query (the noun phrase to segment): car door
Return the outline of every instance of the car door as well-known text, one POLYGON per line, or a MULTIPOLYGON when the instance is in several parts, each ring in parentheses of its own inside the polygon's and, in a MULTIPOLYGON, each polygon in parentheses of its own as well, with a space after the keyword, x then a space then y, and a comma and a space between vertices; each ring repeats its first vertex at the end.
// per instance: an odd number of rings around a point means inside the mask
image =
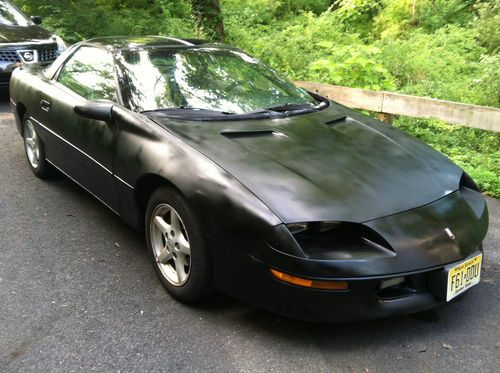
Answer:
POLYGON ((116 85, 114 75, 114 65, 112 56, 107 50, 83 45, 66 62, 52 81, 49 94, 42 100, 49 117, 50 129, 54 135, 57 149, 50 161, 113 210, 118 211, 119 203, 114 184, 113 175, 113 157, 115 140, 117 129, 113 124, 102 121, 88 119, 75 114, 74 107, 88 100, 116 100, 116 85))

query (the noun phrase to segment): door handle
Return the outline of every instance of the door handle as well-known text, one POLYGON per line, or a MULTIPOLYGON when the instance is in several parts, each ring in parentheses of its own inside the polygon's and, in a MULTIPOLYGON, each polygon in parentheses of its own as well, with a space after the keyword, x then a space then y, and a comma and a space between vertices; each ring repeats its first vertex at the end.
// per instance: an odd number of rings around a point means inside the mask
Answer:
POLYGON ((42 99, 40 103, 41 109, 47 112, 50 110, 50 106, 51 106, 50 102, 47 101, 42 99))

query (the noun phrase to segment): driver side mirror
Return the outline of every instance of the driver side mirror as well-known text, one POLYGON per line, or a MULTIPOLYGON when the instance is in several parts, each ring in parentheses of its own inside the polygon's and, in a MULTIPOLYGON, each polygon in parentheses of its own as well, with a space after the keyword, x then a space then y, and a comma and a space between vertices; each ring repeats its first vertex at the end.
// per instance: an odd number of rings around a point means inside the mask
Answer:
POLYGON ((113 109, 114 103, 110 102, 91 101, 89 100, 83 104, 74 106, 74 112, 79 115, 86 118, 96 120, 108 122, 113 122, 113 109))
POLYGON ((32 22, 36 25, 40 25, 42 22, 42 17, 38 16, 31 16, 30 18, 32 22))

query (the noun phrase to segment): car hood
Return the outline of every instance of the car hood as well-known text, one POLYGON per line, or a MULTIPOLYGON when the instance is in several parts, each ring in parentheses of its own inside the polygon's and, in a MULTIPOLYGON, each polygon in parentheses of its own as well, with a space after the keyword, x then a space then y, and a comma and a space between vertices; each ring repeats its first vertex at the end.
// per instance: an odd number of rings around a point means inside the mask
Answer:
POLYGON ((11 43, 30 42, 51 41, 53 40, 47 40, 51 38, 51 33, 44 29, 38 26, 12 26, 0 25, 0 43, 11 43))
POLYGON ((211 159, 235 177, 260 199, 285 223, 330 220, 364 222, 428 204, 458 189, 462 171, 443 155, 399 130, 331 102, 330 107, 319 112, 272 120, 266 119, 262 120, 206 122, 182 121, 156 115, 149 117, 157 122, 211 159))

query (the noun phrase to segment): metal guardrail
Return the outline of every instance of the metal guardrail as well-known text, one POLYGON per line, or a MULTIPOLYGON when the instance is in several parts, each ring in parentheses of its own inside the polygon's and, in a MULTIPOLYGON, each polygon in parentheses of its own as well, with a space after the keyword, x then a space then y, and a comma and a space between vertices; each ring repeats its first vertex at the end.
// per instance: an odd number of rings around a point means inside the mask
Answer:
POLYGON ((295 84, 310 91, 315 92, 351 108, 362 109, 379 113, 379 119, 390 122, 393 115, 401 115, 419 118, 435 118, 453 124, 493 131, 500 132, 500 109, 482 106, 458 103, 454 102, 423 97, 412 96, 380 91, 376 91, 301 81, 296 81, 295 84))

